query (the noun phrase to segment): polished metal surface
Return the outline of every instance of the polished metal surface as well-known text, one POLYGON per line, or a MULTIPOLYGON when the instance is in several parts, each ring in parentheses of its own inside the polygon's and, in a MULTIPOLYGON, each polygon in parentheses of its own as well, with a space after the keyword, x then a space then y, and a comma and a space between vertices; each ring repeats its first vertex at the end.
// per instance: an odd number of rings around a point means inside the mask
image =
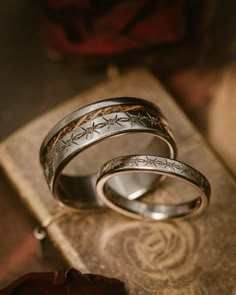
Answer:
MULTIPOLYGON (((57 200, 67 206, 78 209, 89 209, 105 206, 97 196, 95 188, 95 176, 102 164, 115 157, 132 153, 146 153, 162 155, 171 158, 176 158, 177 149, 174 138, 165 118, 157 106, 143 99, 133 98, 128 97, 126 98, 114 98, 91 104, 74 112, 59 122, 49 133, 46 137, 40 149, 40 160, 50 189, 57 200)), ((156 175, 143 175, 141 178, 136 175, 130 175, 126 179, 122 178, 119 180, 124 184, 120 187, 130 199, 138 198, 148 191, 155 185, 157 181, 164 178, 156 175), (128 185, 132 182, 132 186, 128 185)), ((113 185, 117 188, 117 183, 113 185)))
MULTIPOLYGON (((162 157, 151 155, 132 155, 115 158, 103 165, 97 178, 97 193, 105 204, 111 208, 121 213, 130 217, 139 219, 162 220, 194 216, 200 214, 208 205, 210 198, 211 189, 208 181, 204 175, 194 168, 182 162, 162 157), (174 204, 162 203, 148 203, 143 201, 132 200, 128 200, 125 195, 121 194, 111 186, 111 181, 122 176, 126 177, 130 172, 134 173, 138 173, 156 174, 170 176, 186 182, 194 187, 200 195, 192 200, 181 203, 174 204)), ((133 182, 130 182, 129 186, 133 186, 133 182)))

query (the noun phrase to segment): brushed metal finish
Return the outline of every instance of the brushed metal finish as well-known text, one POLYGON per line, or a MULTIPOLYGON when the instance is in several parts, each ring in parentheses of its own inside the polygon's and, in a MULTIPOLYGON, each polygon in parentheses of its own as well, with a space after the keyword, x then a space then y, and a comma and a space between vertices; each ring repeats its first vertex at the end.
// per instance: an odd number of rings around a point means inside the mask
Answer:
POLYGON ((97 179, 97 190, 98 194, 107 206, 121 213, 130 217, 140 219, 161 220, 188 217, 197 215, 204 211, 209 203, 211 190, 209 182, 204 175, 194 168, 182 162, 152 155, 133 155, 115 158, 104 164, 99 173, 97 179), (130 172, 135 173, 149 173, 164 175, 176 178, 184 181, 191 185, 198 191, 199 195, 197 198, 186 202, 175 204, 160 203, 156 204, 151 203, 147 203, 143 201, 131 200, 127 200, 124 195, 119 194, 118 190, 115 191, 110 185, 111 180, 122 175, 128 175, 130 172))
MULTIPOLYGON (((166 119, 157 106, 143 99, 133 98, 114 98, 94 103, 78 110, 69 115, 58 123, 48 134, 42 144, 40 151, 40 159, 49 188, 57 200, 66 206, 78 209, 89 209, 103 207, 105 206, 97 196, 95 188, 95 176, 102 164, 115 157, 132 153, 148 153, 162 155, 172 158, 176 158, 177 150, 175 140, 169 127, 166 119), (91 151, 86 160, 80 161, 80 158, 91 149, 91 151), (74 173, 68 172, 68 167, 73 166, 70 162, 74 163, 74 173), (108 152, 99 153, 100 148, 104 149, 108 152), (107 157, 101 159, 101 154, 105 154, 107 157), (148 141, 152 137, 152 142, 148 141), (142 148, 138 148, 141 144, 142 148)), ((138 198, 148 191, 152 187, 156 185, 157 180, 163 180, 163 178, 156 175, 143 175, 141 178, 136 175, 129 175, 126 180, 122 178, 123 186, 119 186, 124 191, 125 186, 126 194, 131 199, 138 198)))

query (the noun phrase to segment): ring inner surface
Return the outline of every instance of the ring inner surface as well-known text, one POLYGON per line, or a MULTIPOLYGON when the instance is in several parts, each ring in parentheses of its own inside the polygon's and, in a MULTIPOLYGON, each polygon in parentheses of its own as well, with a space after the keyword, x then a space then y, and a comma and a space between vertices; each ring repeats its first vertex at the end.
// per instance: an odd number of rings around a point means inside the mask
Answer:
MULTIPOLYGON (((55 192, 58 198, 59 199, 63 200, 63 203, 69 206, 77 208, 95 208, 104 206, 104 205, 97 195, 95 188, 96 175, 102 165, 109 160, 121 156, 139 153, 140 154, 153 154, 170 157, 170 149, 167 143, 152 134, 146 133, 128 133, 108 138, 103 141, 99 142, 82 152, 71 161, 64 169, 62 174, 60 175, 55 188, 55 192)), ((138 198, 155 187, 158 181, 163 176, 156 174, 138 173, 129 173, 126 175, 115 176, 110 182, 110 186, 114 192, 130 200, 138 198)))
MULTIPOLYGON (((164 219, 169 218, 182 217, 187 215, 198 208, 201 204, 201 197, 199 196, 196 197, 197 192, 193 185, 190 183, 187 184, 186 180, 182 181, 178 178, 177 180, 172 177, 168 177, 163 183, 159 184, 158 189, 154 192, 149 193, 142 197, 142 199, 129 201, 121 194, 114 190, 111 185, 116 178, 121 176, 116 175, 110 178, 105 184, 103 188, 103 192, 106 196, 107 200, 118 208, 119 208, 128 213, 135 214, 152 219, 164 219)), ((131 171, 121 175, 127 178, 129 174, 133 175, 136 173, 137 175, 141 174, 143 176, 144 174, 151 175, 151 173, 145 172, 142 173, 138 172, 131 173, 131 171)))

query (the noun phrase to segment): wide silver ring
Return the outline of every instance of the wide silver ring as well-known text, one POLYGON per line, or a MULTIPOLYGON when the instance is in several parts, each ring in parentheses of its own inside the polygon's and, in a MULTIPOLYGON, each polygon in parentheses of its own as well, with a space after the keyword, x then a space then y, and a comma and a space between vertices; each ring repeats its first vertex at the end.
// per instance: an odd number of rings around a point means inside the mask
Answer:
MULTIPOLYGON (((88 209, 104 207, 104 203, 97 197, 96 190, 96 175, 101 166, 107 161, 121 155, 126 155, 132 153, 148 153, 162 155, 171 158, 175 158, 177 151, 175 140, 164 116, 158 107, 152 103, 142 99, 127 97, 113 98, 97 102, 86 106, 72 113, 56 124, 48 134, 42 144, 40 151, 40 159, 48 185, 55 198, 64 205, 77 209, 88 209)), ((126 195, 133 199, 140 197, 155 186, 158 179, 163 179, 156 175, 151 176, 143 175, 141 180, 134 175, 130 175, 127 179, 123 179, 119 183, 119 176, 115 185, 117 191, 126 189, 126 195)))
POLYGON ((97 193, 107 206, 127 216, 138 219, 161 220, 188 217, 197 215, 204 211, 209 203, 211 190, 210 185, 206 177, 194 168, 182 162, 162 157, 151 155, 133 155, 129 156, 124 156, 113 159, 104 164, 99 172, 97 179, 97 193), (191 200, 186 202, 174 204, 164 203, 148 203, 143 200, 128 200, 127 196, 120 194, 111 187, 110 184, 117 177, 126 177, 130 173, 137 173, 160 174, 176 178, 184 181, 193 186, 198 191, 199 195, 191 200))

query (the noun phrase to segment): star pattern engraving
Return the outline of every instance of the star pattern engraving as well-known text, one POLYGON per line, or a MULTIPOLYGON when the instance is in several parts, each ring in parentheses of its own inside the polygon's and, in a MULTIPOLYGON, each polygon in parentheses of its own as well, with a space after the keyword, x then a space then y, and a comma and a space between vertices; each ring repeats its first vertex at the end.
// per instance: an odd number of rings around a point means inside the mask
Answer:
POLYGON ((168 168, 167 167, 174 171, 175 172, 177 168, 178 170, 180 168, 180 166, 176 164, 176 162, 165 159, 164 164, 164 168, 168 168))
POLYGON ((121 119, 123 118, 118 118, 118 115, 117 115, 113 118, 110 119, 102 118, 106 121, 107 125, 106 125, 108 129, 109 130, 111 126, 113 126, 118 125, 122 127, 122 123, 121 125, 120 120, 121 119))
POLYGON ((138 168, 140 160, 139 158, 132 158, 134 157, 131 158, 123 163, 126 165, 129 166, 137 166, 138 168))
POLYGON ((95 124, 93 121, 92 125, 86 128, 81 127, 81 128, 84 132, 84 134, 86 138, 87 139, 89 135, 92 135, 94 133, 100 134, 100 133, 97 129, 95 124))
MULTIPOLYGON (((73 145, 80 145, 80 140, 83 138, 87 139, 95 134, 101 134, 100 131, 104 128, 110 129, 116 126, 123 127, 123 123, 129 123, 132 127, 137 124, 138 125, 146 126, 148 122, 153 127, 157 127, 163 130, 163 128, 161 120, 158 116, 154 117, 147 112, 139 112, 141 111, 136 112, 132 111, 133 112, 128 112, 121 114, 123 115, 116 114, 112 117, 99 117, 103 120, 98 123, 93 122, 90 126, 86 127, 80 126, 77 133, 73 132, 68 139, 61 139, 56 146, 55 150, 50 152, 51 155, 51 152, 54 158, 58 152, 59 153, 66 151, 67 154, 73 145)), ((134 165, 138 166, 138 161, 142 160, 132 160, 134 165)), ((159 163, 152 162, 154 166, 159 163)), ((50 162, 46 161, 47 164, 44 166, 47 166, 50 162)))
POLYGON ((56 152, 61 152, 65 150, 66 150, 66 152, 68 151, 69 147, 70 147, 74 144, 78 145, 73 134, 74 133, 72 133, 70 138, 65 140, 61 140, 62 144, 61 146, 57 147, 56 152))
POLYGON ((157 168, 161 166, 164 168, 168 168, 174 172, 177 172, 183 175, 188 175, 191 179, 195 178, 197 182, 203 190, 209 193, 210 190, 209 183, 205 177, 198 171, 181 163, 176 162, 175 160, 161 159, 150 156, 140 157, 136 156, 128 159, 120 160, 121 159, 116 159, 109 162, 103 168, 100 174, 100 175, 108 172, 108 171, 118 167, 117 165, 119 165, 119 167, 126 167, 124 166, 135 167, 141 167, 146 166, 153 167, 157 168))
POLYGON ((143 125, 143 126, 145 125, 143 121, 144 117, 143 115, 142 117, 140 113, 136 114, 138 115, 132 115, 134 114, 127 113, 127 115, 129 119, 129 121, 131 125, 132 126, 139 123, 143 125))
POLYGON ((103 118, 104 122, 103 122, 96 124, 93 122, 91 126, 87 127, 88 128, 81 127, 81 132, 80 132, 75 135, 72 133, 70 138, 65 140, 62 139, 60 142, 63 143, 56 148, 56 152, 68 151, 69 148, 74 144, 78 145, 77 141, 83 137, 87 138, 88 140, 89 135, 93 135, 95 133, 99 134, 101 133, 97 130, 107 127, 109 131, 112 126, 117 126, 123 127, 122 122, 129 122, 132 126, 136 124, 141 124, 145 127, 144 121, 145 119, 149 121, 152 126, 152 127, 157 126, 160 128, 164 128, 163 127, 159 118, 158 117, 154 117, 147 113, 144 114, 146 115, 141 115, 139 112, 136 116, 136 114, 131 114, 127 111, 127 117, 120 117, 116 114, 114 118, 110 118, 108 119, 104 117, 103 118))
POLYGON ((156 127, 157 126, 161 129, 163 130, 164 127, 160 118, 158 117, 151 116, 149 113, 146 113, 146 115, 149 119, 149 121, 152 127, 156 127))

